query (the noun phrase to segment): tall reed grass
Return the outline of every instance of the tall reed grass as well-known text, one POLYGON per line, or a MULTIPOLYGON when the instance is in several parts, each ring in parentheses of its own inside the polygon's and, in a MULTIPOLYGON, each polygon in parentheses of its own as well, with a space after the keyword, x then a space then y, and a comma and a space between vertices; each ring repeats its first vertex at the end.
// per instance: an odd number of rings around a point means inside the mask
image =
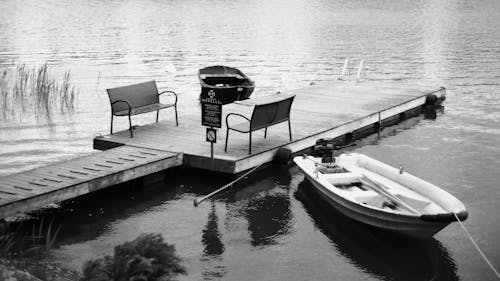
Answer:
POLYGON ((75 109, 75 104, 79 91, 71 80, 71 75, 70 71, 66 71, 62 77, 62 81, 58 82, 50 70, 49 65, 46 63, 38 67, 29 67, 24 64, 11 67, 0 67, 0 105, 3 119, 22 119, 29 114, 33 114, 37 120, 44 119, 50 121, 55 114, 72 114, 75 109))
POLYGON ((0 236, 0 259, 15 256, 29 257, 31 259, 40 259, 48 253, 54 246, 62 227, 60 224, 55 230, 52 221, 45 225, 43 218, 40 221, 33 223, 31 234, 23 230, 23 225, 19 224, 14 230, 9 229, 8 224, 4 231, 0 236))
POLYGON ((28 223, 32 226, 31 233, 29 230, 29 225, 24 227, 22 222, 14 226, 14 229, 10 229, 10 224, 6 223, 3 228, 0 234, 0 271, 4 270, 9 271, 3 275, 1 274, 6 272, 0 272, 0 280, 4 280, 1 276, 17 276, 17 278, 6 279, 9 280, 40 280, 44 281, 55 280, 76 280, 80 279, 78 273, 64 267, 48 258, 55 245, 56 240, 61 229, 61 226, 54 229, 54 225, 52 221, 46 224, 43 219, 28 223), (20 278, 20 274, 25 277, 33 276, 37 278, 20 278))

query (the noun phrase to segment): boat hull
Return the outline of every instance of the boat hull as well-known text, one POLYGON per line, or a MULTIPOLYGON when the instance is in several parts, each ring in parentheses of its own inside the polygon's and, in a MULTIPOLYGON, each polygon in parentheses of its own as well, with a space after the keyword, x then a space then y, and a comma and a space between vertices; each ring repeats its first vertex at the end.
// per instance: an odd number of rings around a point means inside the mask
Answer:
POLYGON ((209 93, 213 92, 222 98, 222 103, 225 104, 231 103, 235 101, 247 99, 250 97, 254 90, 255 86, 255 82, 238 69, 225 66, 211 66, 199 70, 198 75, 201 87, 200 99, 209 97, 209 93))
POLYGON ((336 167, 325 170, 325 166, 321 163, 321 159, 308 156, 295 157, 294 161, 311 183, 314 190, 328 205, 350 218, 365 224, 415 237, 431 237, 456 219, 463 220, 467 219, 467 213, 462 203, 450 194, 440 188, 407 173, 402 173, 398 170, 374 159, 361 154, 351 153, 336 157, 336 167), (384 184, 378 189, 373 186, 374 182, 367 186, 363 185, 362 190, 352 183, 364 183, 372 177, 384 184), (387 202, 399 202, 397 207, 387 207, 387 202), (379 203, 374 203, 373 198, 381 198, 379 203), (417 207, 416 202, 426 203, 417 207), (396 193, 390 194, 389 190, 396 193), (403 198, 400 194, 406 194, 403 198), (403 199, 408 201, 403 203, 403 199))
POLYGON ((419 216, 406 216, 390 214, 385 212, 380 212, 362 207, 339 196, 326 190, 323 186, 316 181, 310 175, 306 174, 306 177, 311 183, 314 188, 314 192, 329 206, 335 209, 344 215, 352 219, 365 224, 415 237, 424 238, 431 237, 451 223, 449 222, 433 222, 423 221, 419 216))

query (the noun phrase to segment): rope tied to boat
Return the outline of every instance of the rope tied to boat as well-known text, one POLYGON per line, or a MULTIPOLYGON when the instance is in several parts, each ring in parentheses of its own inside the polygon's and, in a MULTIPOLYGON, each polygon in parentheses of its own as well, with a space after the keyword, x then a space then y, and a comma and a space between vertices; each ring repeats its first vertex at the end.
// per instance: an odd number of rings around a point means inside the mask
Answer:
POLYGON ((460 225, 476 249, 488 265, 499 279, 500 279, 500 275, 493 265, 480 248, 474 240, 468 231, 463 223, 461 222, 456 213, 453 213, 454 216, 456 220, 460 225))
POLYGON ((203 197, 195 199, 193 203, 196 208, 200 203, 209 198, 225 190, 226 188, 231 187, 232 187, 233 184, 244 178, 256 170, 264 164, 266 163, 263 163, 246 172, 242 175, 236 179, 227 184, 222 187, 203 197))

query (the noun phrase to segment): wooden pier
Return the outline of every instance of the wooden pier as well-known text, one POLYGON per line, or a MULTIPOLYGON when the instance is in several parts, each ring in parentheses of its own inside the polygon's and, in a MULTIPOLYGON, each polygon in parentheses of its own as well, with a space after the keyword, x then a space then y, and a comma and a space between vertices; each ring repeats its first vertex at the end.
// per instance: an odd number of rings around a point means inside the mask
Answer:
MULTIPOLYGON (((179 127, 171 120, 135 127, 133 139, 127 129, 110 135, 101 136, 94 139, 94 148, 103 151, 87 156, 0 178, 0 219, 43 207, 49 204, 62 201, 176 166, 181 165, 219 172, 235 174, 272 161, 279 147, 287 147, 293 154, 314 146, 317 139, 344 137, 349 140, 360 131, 376 131, 386 124, 395 124, 409 115, 419 114, 426 102, 427 94, 433 94, 439 97, 445 94, 445 88, 431 88, 392 82, 337 82, 309 87, 285 93, 296 95, 291 110, 291 124, 293 140, 289 141, 288 126, 286 122, 269 127, 265 139, 263 130, 253 134, 252 154, 248 155, 248 134, 231 132, 227 152, 224 151, 225 125, 218 132, 217 142, 214 146, 214 158, 211 159, 210 143, 206 142, 205 129, 201 124, 201 112, 179 115, 179 127)), ((223 117, 231 112, 249 115, 253 109, 252 100, 247 100, 223 106, 223 117)))
MULTIPOLYGON (((127 130, 100 137, 94 139, 94 148, 102 150, 123 145, 127 145, 183 153, 183 165, 186 166, 226 173, 236 174, 272 160, 279 147, 286 147, 294 153, 313 147, 317 139, 339 137, 372 126, 378 126, 379 122, 383 125, 386 120, 400 119, 405 112, 420 110, 426 101, 426 96, 432 93, 439 97, 445 94, 445 88, 432 88, 406 84, 398 82, 386 82, 368 81, 359 83, 336 81, 331 83, 304 88, 285 93, 296 95, 291 110, 291 122, 293 141, 289 140, 287 122, 268 127, 267 138, 264 138, 264 130, 255 132, 252 139, 252 154, 248 156, 248 134, 243 134, 232 131, 229 139, 227 152, 224 152, 225 124, 218 132, 218 139, 214 149, 214 160, 210 159, 210 144, 206 142, 205 129, 201 124, 199 112, 180 115, 178 128, 172 120, 140 126, 134 129, 133 139, 127 130)), ((254 97, 250 100, 224 105, 223 110, 224 119, 228 112, 236 112, 250 117, 253 108, 251 100, 259 97, 254 97)))
POLYGON ((116 148, 72 160, 66 161, 20 173, 10 175, 0 178, 0 219, 44 207, 50 204, 62 201, 150 174, 182 164, 182 154, 146 148, 126 146, 116 148))

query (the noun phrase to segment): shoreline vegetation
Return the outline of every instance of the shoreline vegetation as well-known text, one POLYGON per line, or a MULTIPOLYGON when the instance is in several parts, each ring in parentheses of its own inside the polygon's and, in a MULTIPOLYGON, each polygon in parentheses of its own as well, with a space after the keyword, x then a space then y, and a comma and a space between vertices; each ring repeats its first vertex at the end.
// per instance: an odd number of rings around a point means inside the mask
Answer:
POLYGON ((62 226, 56 227, 51 223, 44 225, 43 218, 38 222, 33 224, 30 232, 29 227, 18 226, 16 230, 4 229, 4 233, 0 238, 0 280, 19 281, 117 281, 125 280, 129 281, 163 281, 174 280, 178 274, 187 275, 186 269, 182 264, 182 260, 176 253, 175 245, 166 243, 161 234, 153 233, 142 234, 134 240, 125 242, 115 247, 112 255, 91 259, 82 266, 81 272, 69 269, 60 264, 49 259, 62 226))
MULTIPOLYGON (((4 221, 0 221, 0 280, 19 281, 116 281, 120 280, 141 281, 163 281, 174 280, 178 274, 187 274, 186 268, 182 265, 182 259, 177 255, 175 246, 164 241, 161 234, 142 234, 134 240, 126 242, 116 246, 112 254, 90 260, 85 263, 80 271, 65 268, 62 264, 50 260, 52 250, 57 246, 56 241, 61 230, 61 226, 56 227, 51 223, 47 224, 41 219, 30 227, 18 225, 16 229, 9 229, 9 224, 4 221)), ((76 102, 79 92, 72 80, 70 71, 65 71, 62 77, 56 78, 48 63, 39 66, 29 66, 25 64, 8 66, 0 66, 0 128, 10 123, 20 124, 53 125, 59 118, 72 117, 76 109, 76 102)))
POLYGON ((21 123, 34 119, 38 123, 53 123, 55 116, 60 115, 71 115, 74 113, 76 100, 79 94, 79 90, 71 79, 71 73, 69 70, 65 71, 61 81, 53 75, 48 64, 46 63, 42 65, 30 67, 24 64, 11 66, 0 66, 0 109, 2 112, 0 119, 2 121, 21 123))
POLYGON ((2 233, 0 233, 0 280, 19 281, 39 281, 52 280, 56 281, 63 280, 79 280, 80 276, 78 272, 67 269, 55 262, 49 260, 51 250, 53 249, 57 238, 62 226, 55 227, 52 222, 45 224, 43 218, 32 224, 31 228, 27 226, 23 226, 22 222, 12 229, 9 223, 4 222, 2 226, 2 233))

